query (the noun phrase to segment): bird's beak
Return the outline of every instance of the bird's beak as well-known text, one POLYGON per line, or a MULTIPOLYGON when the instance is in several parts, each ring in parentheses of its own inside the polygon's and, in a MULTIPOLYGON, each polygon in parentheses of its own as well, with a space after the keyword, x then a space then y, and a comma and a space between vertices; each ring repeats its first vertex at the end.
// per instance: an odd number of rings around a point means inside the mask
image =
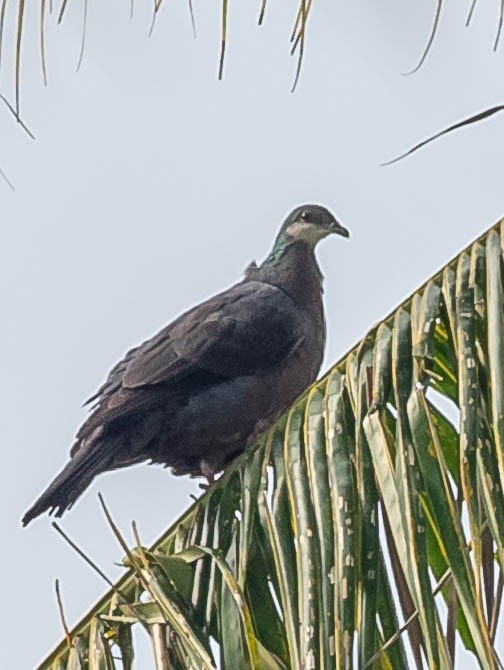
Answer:
POLYGON ((350 234, 348 230, 337 222, 335 219, 330 225, 329 229, 331 233, 339 235, 349 239, 350 235, 350 234))

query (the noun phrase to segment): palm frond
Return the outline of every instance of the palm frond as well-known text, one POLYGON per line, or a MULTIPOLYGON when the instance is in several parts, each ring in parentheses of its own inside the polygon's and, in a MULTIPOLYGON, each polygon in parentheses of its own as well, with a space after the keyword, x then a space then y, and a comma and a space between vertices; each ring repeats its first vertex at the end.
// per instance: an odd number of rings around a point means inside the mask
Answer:
POLYGON ((388 166, 400 161, 421 149, 428 144, 442 137, 466 126, 475 124, 485 120, 494 115, 504 110, 504 104, 499 104, 469 117, 453 124, 416 144, 405 152, 394 158, 383 163, 382 166, 388 166))

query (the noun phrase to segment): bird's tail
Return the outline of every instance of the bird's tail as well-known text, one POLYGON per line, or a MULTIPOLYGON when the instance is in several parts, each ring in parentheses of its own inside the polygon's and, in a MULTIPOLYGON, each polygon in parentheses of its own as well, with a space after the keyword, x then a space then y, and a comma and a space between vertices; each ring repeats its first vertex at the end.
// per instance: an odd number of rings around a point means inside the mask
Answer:
POLYGON ((59 517, 68 509, 69 509, 90 484, 96 475, 108 469, 110 465, 110 457, 98 442, 88 448, 84 447, 80 449, 70 461, 54 479, 46 490, 26 513, 21 521, 24 527, 32 520, 47 510, 59 517))

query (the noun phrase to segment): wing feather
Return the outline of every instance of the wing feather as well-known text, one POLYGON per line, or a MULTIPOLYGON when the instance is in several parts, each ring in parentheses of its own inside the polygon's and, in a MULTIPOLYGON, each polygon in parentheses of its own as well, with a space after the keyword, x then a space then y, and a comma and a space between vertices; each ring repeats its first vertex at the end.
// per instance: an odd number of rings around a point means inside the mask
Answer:
POLYGON ((122 361, 115 365, 107 380, 91 400, 97 400, 97 406, 77 435, 78 439, 85 437, 98 427, 160 405, 169 398, 197 393, 201 386, 220 382, 242 376, 257 374, 281 364, 302 340, 302 316, 294 301, 277 287, 257 281, 245 281, 218 295, 185 313, 149 340, 128 352, 122 361))
POLYGON ((217 296, 184 315, 139 349, 127 367, 122 380, 123 387, 131 389, 148 385, 175 382, 198 369, 212 373, 219 377, 228 379, 243 375, 248 375, 280 363, 300 336, 299 311, 290 297, 276 287, 259 282, 247 282, 217 296))

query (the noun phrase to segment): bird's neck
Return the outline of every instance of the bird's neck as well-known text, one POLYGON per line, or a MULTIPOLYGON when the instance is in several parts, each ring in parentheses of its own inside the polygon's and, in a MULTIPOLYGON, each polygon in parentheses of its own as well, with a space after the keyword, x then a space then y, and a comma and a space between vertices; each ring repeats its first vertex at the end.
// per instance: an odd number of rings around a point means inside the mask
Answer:
POLYGON ((322 275, 316 260, 313 246, 300 241, 294 241, 283 245, 276 244, 272 252, 257 270, 257 279, 276 286, 286 293, 301 306, 306 308, 315 316, 322 312, 322 275))

